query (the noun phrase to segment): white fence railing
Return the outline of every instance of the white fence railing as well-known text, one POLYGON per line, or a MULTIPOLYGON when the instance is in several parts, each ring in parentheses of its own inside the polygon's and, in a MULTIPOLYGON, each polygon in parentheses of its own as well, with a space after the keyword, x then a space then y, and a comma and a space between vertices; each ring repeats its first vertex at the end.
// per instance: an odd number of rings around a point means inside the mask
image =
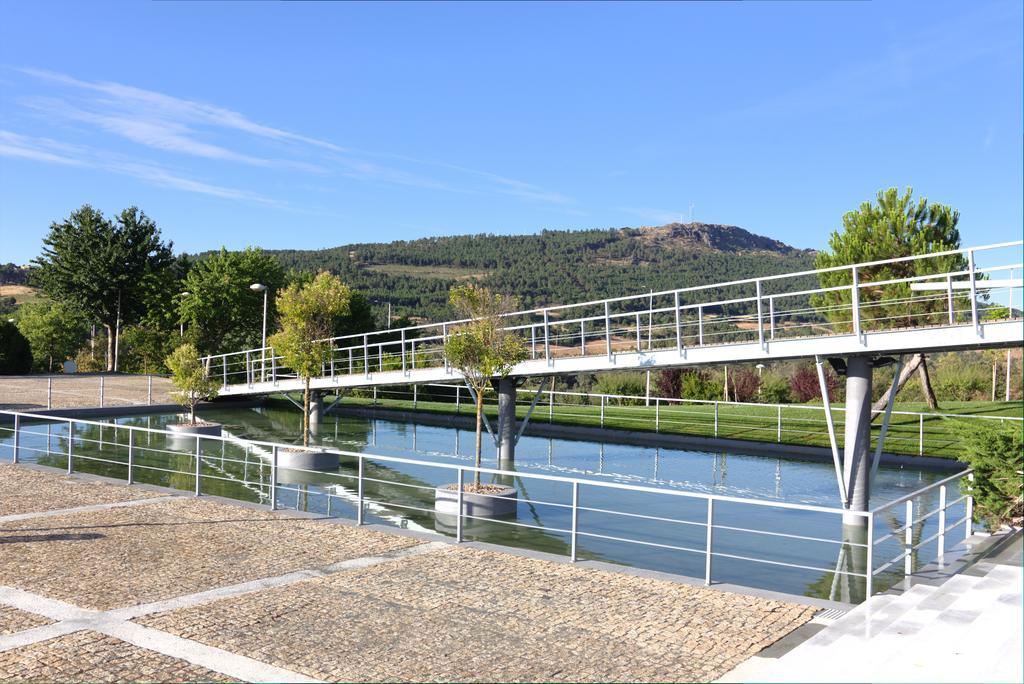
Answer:
POLYGON ((171 403, 170 393, 173 389, 168 376, 148 374, 76 374, 8 376, 0 378, 0 404, 22 406, 39 406, 48 409, 90 407, 135 406, 152 405, 156 403, 171 403))
MULTIPOLYGON (((1020 288, 1022 240, 949 251, 793 273, 507 313, 508 329, 522 336, 528 345, 530 361, 577 357, 606 357, 611 363, 617 354, 676 350, 682 359, 689 348, 758 342, 763 349, 770 341, 797 338, 866 334, 873 331, 924 327, 973 326, 977 332, 986 316, 1017 317, 1013 304, 1014 290, 1020 288), (1002 262, 982 269, 975 262, 981 254, 1002 262), (836 279, 842 284, 813 288, 811 280, 836 279), (962 258, 967 269, 950 269, 948 263, 962 258)), ((443 349, 446 339, 464 320, 451 321, 331 338, 329 358, 324 362, 319 378, 363 375, 370 385, 373 373, 448 368, 443 349)), ((211 377, 219 377, 225 387, 295 378, 280 356, 268 347, 203 357, 211 377)))
MULTIPOLYGON (((531 414, 531 419, 645 431, 743 439, 781 443, 807 443, 815 438, 827 440, 824 405, 782 404, 669 398, 665 397, 574 392, 524 388, 516 399, 522 414, 533 405, 534 393, 539 391, 542 397, 531 414)), ((1023 424, 1024 417, 970 414, 938 413, 892 410, 893 420, 885 437, 888 451, 922 454, 952 456, 957 437, 941 427, 941 419, 1023 424)), ((466 387, 454 384, 426 383, 422 385, 368 387, 358 391, 373 402, 392 402, 409 405, 414 410, 429 408, 458 413, 474 410, 466 387)), ((836 426, 845 424, 845 408, 830 406, 836 426)), ((487 395, 485 402, 487 409, 496 409, 497 398, 487 395)))
POLYGON ((720 562, 737 561, 774 571, 822 573, 833 585, 855 583, 849 601, 872 596, 879 587, 877 577, 904 559, 903 576, 925 561, 925 545, 936 540, 939 559, 953 546, 951 532, 963 523, 965 537, 971 534, 972 499, 967 495, 947 501, 947 489, 972 473, 967 470, 865 512, 834 507, 739 497, 536 473, 511 471, 314 447, 338 454, 343 464, 337 471, 325 472, 282 467, 278 462, 279 449, 302 449, 293 445, 223 436, 184 435, 159 429, 0 410, 0 450, 9 451, 11 463, 29 460, 62 467, 70 474, 81 468, 133 482, 148 481, 188 489, 197 496, 208 493, 251 499, 253 494, 273 510, 294 493, 296 504, 310 493, 306 483, 316 483, 327 500, 327 515, 337 512, 339 504, 353 504, 356 523, 364 524, 367 510, 391 510, 435 521, 435 527, 448 525, 457 542, 467 538, 467 527, 480 522, 566 540, 564 551, 571 561, 596 555, 587 548, 602 544, 624 544, 637 549, 659 549, 703 569, 689 572, 710 584, 721 577, 720 562), (433 507, 435 490, 446 482, 464 483, 476 473, 515 485, 521 506, 531 512, 502 519, 477 516, 467 512, 460 487, 454 520, 444 522, 433 507), (823 553, 800 550, 808 544, 840 551, 835 567, 821 565, 823 553), (940 493, 940 507, 921 515, 921 502, 937 489, 940 493), (939 520, 937 532, 923 541, 913 537, 935 516, 939 520), (966 514, 948 526, 945 513, 960 503, 966 503, 966 514), (902 505, 907 513, 902 526, 882 518, 902 505), (846 534, 852 517, 867 532, 862 536, 846 534), (898 525, 892 533, 876 536, 878 524, 898 525), (776 518, 774 525, 755 526, 770 516, 776 518), (436 483, 425 482, 423 473, 432 473, 436 483), (650 513, 655 502, 660 503, 659 515, 650 513), (253 465, 253 453, 265 455, 253 465), (404 469, 418 474, 400 477, 404 469))

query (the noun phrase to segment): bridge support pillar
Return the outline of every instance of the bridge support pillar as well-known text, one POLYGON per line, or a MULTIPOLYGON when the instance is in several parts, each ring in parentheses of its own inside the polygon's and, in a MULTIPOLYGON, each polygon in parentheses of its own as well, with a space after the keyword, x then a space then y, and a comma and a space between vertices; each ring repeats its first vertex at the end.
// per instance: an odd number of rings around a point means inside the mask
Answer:
MULTIPOLYGON (((847 494, 847 508, 858 511, 868 511, 870 494, 869 488, 872 454, 870 446, 871 429, 872 379, 873 360, 867 356, 853 356, 847 358, 846 367, 845 430, 843 449, 843 477, 847 494)), ((846 526, 867 527, 866 517, 847 515, 843 518, 846 526)))
POLYGON ((517 384, 515 379, 506 377, 499 380, 495 383, 498 396, 498 448, 499 462, 502 466, 506 464, 510 465, 514 462, 517 430, 516 412, 517 384))

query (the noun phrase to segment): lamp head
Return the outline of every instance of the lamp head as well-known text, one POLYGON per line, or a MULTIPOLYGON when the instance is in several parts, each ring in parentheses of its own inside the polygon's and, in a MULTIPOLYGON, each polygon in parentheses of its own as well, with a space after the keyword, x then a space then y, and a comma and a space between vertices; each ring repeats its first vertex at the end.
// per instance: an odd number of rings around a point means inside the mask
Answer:
POLYGON ((267 286, 263 284, 259 283, 254 283, 249 286, 252 291, 257 292, 262 292, 266 290, 267 286))

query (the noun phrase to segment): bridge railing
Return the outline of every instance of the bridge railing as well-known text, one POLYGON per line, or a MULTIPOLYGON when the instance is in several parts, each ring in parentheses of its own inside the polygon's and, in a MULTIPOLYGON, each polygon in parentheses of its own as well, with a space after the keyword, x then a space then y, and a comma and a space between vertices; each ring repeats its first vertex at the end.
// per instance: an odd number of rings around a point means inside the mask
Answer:
MULTIPOLYGON (((271 510, 286 507, 337 517, 416 528, 460 541, 478 539, 565 554, 570 560, 616 558, 641 567, 656 558, 661 569, 714 582, 818 591, 831 584, 828 597, 855 603, 902 580, 926 561, 951 554, 959 537, 948 533, 961 523, 971 536, 972 501, 969 493, 947 502, 946 493, 959 494, 959 481, 972 474, 967 470, 867 511, 852 511, 837 507, 736 496, 526 471, 516 471, 316 447, 307 449, 337 453, 342 465, 330 472, 285 467, 278 462, 281 449, 306 450, 300 446, 230 436, 189 435, 135 425, 0 410, 0 455, 12 463, 33 462, 72 473, 80 471, 140 483, 154 484, 188 491, 197 496, 211 494, 266 504, 271 510), (436 509, 437 489, 471 482, 477 474, 484 481, 513 487, 518 497, 517 511, 505 518, 477 516, 461 494, 452 514, 436 509), (916 518, 910 509, 908 521, 917 535, 908 549, 900 528, 881 536, 876 531, 893 524, 886 515, 904 502, 927 497, 941 491, 941 509, 916 518), (906 556, 913 561, 901 569, 898 562, 906 556), (933 535, 934 516, 941 522, 933 535), (947 526, 946 513, 956 522, 947 526)), ((472 497, 495 498, 493 493, 473 493, 472 497)))
MULTIPOLYGON (((507 313, 508 329, 524 337, 531 361, 544 359, 554 368, 556 359, 607 356, 610 362, 618 354, 676 351, 682 358, 690 348, 757 342, 764 348, 774 340, 837 335, 861 335, 880 330, 937 326, 980 325, 988 317, 1017 317, 1013 294, 1020 286, 1022 240, 950 251, 706 285, 507 313), (980 266, 976 262, 982 256, 996 265, 980 266), (814 287, 821 279, 838 284, 814 287)), ((331 338, 331 357, 322 365, 320 377, 364 376, 369 384, 374 374, 445 368, 444 341, 465 321, 458 320, 331 338)), ((273 349, 267 347, 204 357, 210 375, 221 378, 224 385, 248 385, 294 377, 273 349)))
MULTIPOLYGON (((670 434, 828 447, 829 441, 823 405, 785 404, 670 398, 653 396, 554 391, 524 386, 517 396, 517 413, 521 420, 532 408, 531 423, 543 422, 670 434), (541 395, 535 407, 534 400, 537 390, 541 395)), ((1022 426, 1024 420, 1021 416, 965 414, 893 410, 885 445, 890 453, 958 458, 960 440, 947 425, 947 420, 961 420, 972 423, 1022 426)), ((368 387, 338 400, 350 405, 372 405, 429 412, 473 414, 474 408, 467 389, 457 384, 426 383, 421 385, 368 387)), ((845 408, 830 406, 837 432, 845 425, 845 408)), ((489 394, 485 398, 485 413, 494 416, 497 409, 497 397, 489 394)), ((872 424, 873 440, 877 439, 881 425, 872 424)))

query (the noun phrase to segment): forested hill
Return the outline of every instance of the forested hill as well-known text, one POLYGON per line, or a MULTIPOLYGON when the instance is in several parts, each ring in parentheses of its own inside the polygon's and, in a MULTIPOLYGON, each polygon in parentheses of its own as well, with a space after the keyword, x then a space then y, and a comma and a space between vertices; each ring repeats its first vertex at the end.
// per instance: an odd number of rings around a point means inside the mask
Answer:
POLYGON ((353 244, 322 250, 283 250, 274 252, 286 268, 311 271, 330 270, 373 299, 392 302, 395 317, 406 315, 415 320, 441 320, 449 314, 446 302, 449 288, 457 282, 475 279, 495 291, 518 295, 524 308, 682 287, 811 268, 815 252, 792 247, 734 226, 676 223, 658 227, 630 228, 571 231, 546 231, 533 235, 478 235, 438 237, 388 243, 353 244))

